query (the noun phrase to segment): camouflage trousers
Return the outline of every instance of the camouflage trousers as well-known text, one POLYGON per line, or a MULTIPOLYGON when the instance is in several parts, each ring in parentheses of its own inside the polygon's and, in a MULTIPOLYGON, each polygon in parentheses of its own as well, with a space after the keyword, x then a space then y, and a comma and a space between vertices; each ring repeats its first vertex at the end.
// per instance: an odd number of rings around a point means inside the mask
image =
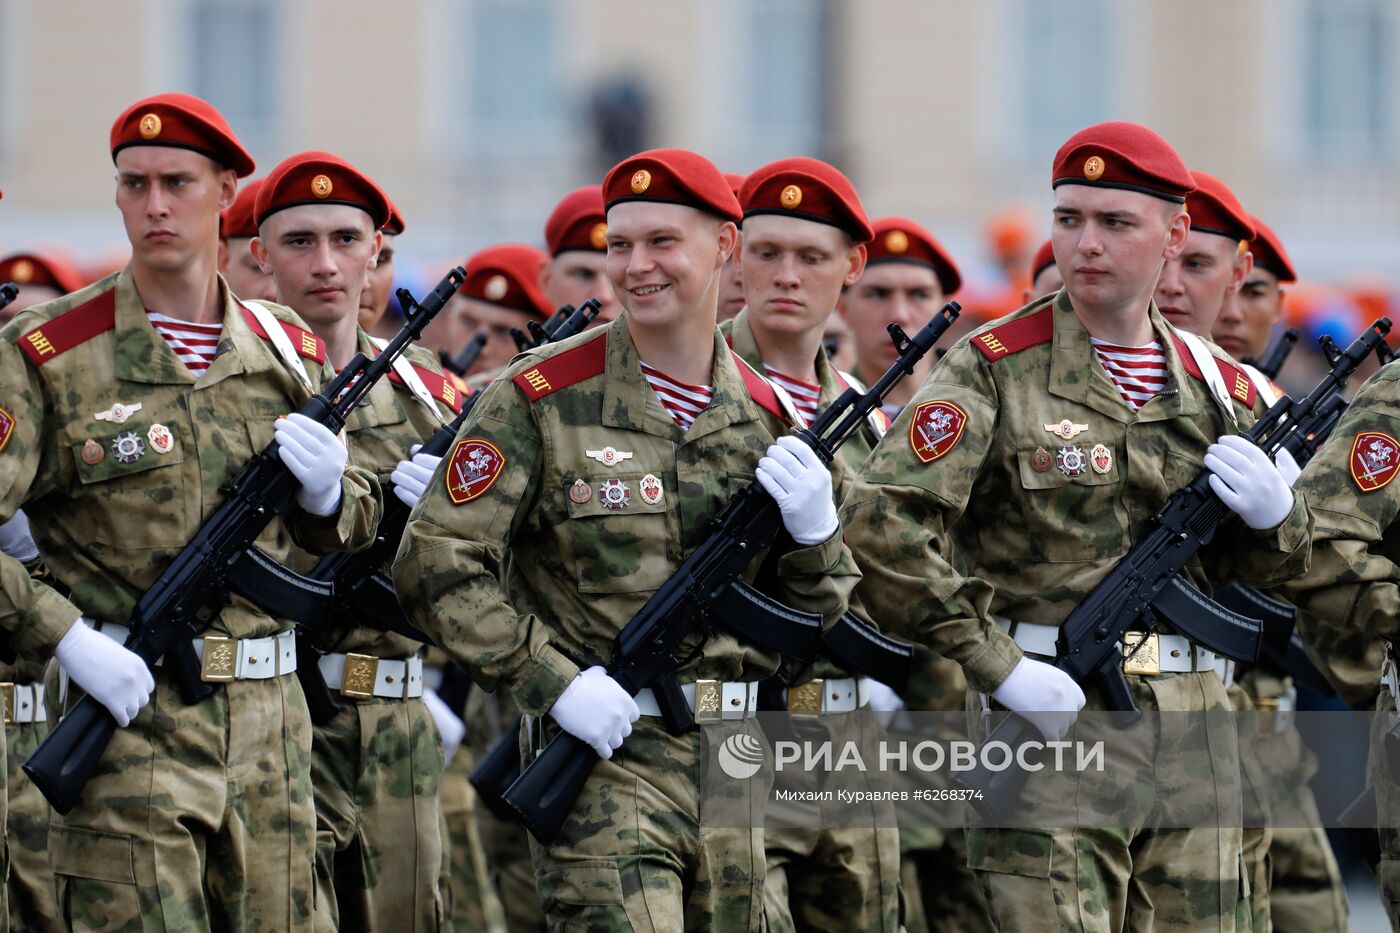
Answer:
MULTIPOLYGON (((50 826, 50 854, 61 918, 75 931, 195 931, 222 930, 309 931, 312 927, 315 816, 310 779, 311 726, 304 695, 294 675, 220 684, 210 697, 194 705, 184 704, 166 672, 158 670, 153 698, 128 728, 118 729, 78 805, 67 816, 56 816, 50 826)), ((49 676, 50 717, 58 710, 55 676, 49 676)))
MULTIPOLYGON (((769 802, 763 842, 767 856, 764 907, 768 929, 774 933, 802 930, 840 930, 855 933, 897 933, 899 926, 899 835, 890 804, 862 805, 869 813, 852 818, 849 805, 833 802, 769 802)), ((848 713, 826 714, 817 719, 792 718, 792 739, 841 745, 847 741, 876 741, 877 724, 868 708, 848 713)), ((888 790, 884 783, 875 786, 863 776, 854 789, 844 775, 808 773, 782 777, 782 785, 805 790, 839 789, 888 790)))
MULTIPOLYGON (((754 720, 726 722, 701 727, 679 737, 668 734, 658 717, 641 717, 631 734, 608 761, 599 760, 557 838, 546 847, 531 839, 538 888, 550 930, 629 931, 668 933, 685 930, 726 932, 761 930, 765 864, 762 819, 770 782, 762 775, 738 782, 720 772, 712 746, 741 731, 762 742, 764 736, 754 720), (702 785, 725 796, 723 826, 708 820, 700 805, 702 785)), ((538 730, 526 728, 521 751, 527 753, 538 730)), ((551 723, 543 732, 546 740, 556 732, 551 723)))
MULTIPOLYGON (((1248 874, 1250 894, 1246 915, 1240 917, 1240 927, 1258 933, 1269 933, 1272 928, 1270 905, 1270 854, 1274 831, 1271 825, 1268 803, 1270 787, 1258 755, 1261 738, 1257 734, 1257 717, 1253 715, 1240 716, 1239 724, 1247 730, 1240 738, 1240 774, 1245 825, 1242 831, 1242 848, 1245 870, 1248 874)), ((1254 706, 1251 697, 1239 683, 1227 687, 1227 695, 1234 709, 1241 714, 1253 714, 1254 706)))
POLYGON ((1385 734, 1395 720, 1397 706, 1395 696, 1384 686, 1378 696, 1375 716, 1372 727, 1370 763, 1371 778, 1375 788, 1379 830, 1380 861, 1376 867, 1376 872, 1382 903, 1393 930, 1400 932, 1400 829, 1394 828, 1400 825, 1400 773, 1392 772, 1384 744, 1385 734))
POLYGON ((48 846, 50 810, 47 800, 22 770, 21 765, 37 748, 49 731, 48 722, 16 723, 6 726, 8 809, 5 836, 9 859, 9 872, 7 885, 8 909, 11 926, 14 930, 37 931, 57 928, 58 911, 54 891, 54 875, 49 863, 48 846))
POLYGON ((439 788, 443 768, 441 739, 422 699, 377 699, 343 700, 340 712, 326 724, 315 727, 311 761, 316 813, 316 881, 315 928, 319 931, 440 931, 447 918, 438 885, 442 869, 439 788))
MULTIPOLYGON (((484 847, 477 828, 478 800, 469 780, 474 761, 470 748, 464 743, 444 771, 440 793, 444 847, 443 884, 450 893, 452 928, 463 933, 504 933, 506 926, 504 911, 492 885, 484 847)), ((530 900, 538 903, 531 883, 530 900)))
MULTIPOLYGON (((997 928, 1010 931, 1049 929, 1099 931, 1175 929, 1235 931, 1249 887, 1242 866, 1238 745, 1234 724, 1228 717, 1229 702, 1219 677, 1213 671, 1127 678, 1136 703, 1145 711, 1220 711, 1216 716, 1201 718, 1209 751, 1182 757, 1175 743, 1161 736, 1134 749, 1139 757, 1126 761, 1127 751, 1117 751, 1108 770, 1081 774, 1071 791, 1082 814, 1120 813, 1137 817, 1137 826, 1096 829, 1090 819, 1074 829, 996 828, 974 825, 967 830, 968 864, 976 872, 997 928), (1162 802, 1183 795, 1208 803, 1222 818, 1210 828, 1155 828, 1162 802)), ((1032 810, 1053 805, 1033 778, 1024 792, 1021 803, 1032 810)), ((1090 688, 1087 709, 1105 709, 1101 695, 1090 688)), ((1067 778, 1049 782, 1055 794, 1064 794, 1067 778)), ((981 715, 974 715, 973 734, 982 733, 981 715)), ((980 699, 970 696, 970 710, 980 711, 980 699)), ((1078 726, 1065 738, 1075 741, 1078 726)))
POLYGON ((963 830, 920 827, 901 828, 901 895, 903 923, 907 933, 990 933, 994 929, 984 896, 973 873, 967 866, 967 848, 963 830))

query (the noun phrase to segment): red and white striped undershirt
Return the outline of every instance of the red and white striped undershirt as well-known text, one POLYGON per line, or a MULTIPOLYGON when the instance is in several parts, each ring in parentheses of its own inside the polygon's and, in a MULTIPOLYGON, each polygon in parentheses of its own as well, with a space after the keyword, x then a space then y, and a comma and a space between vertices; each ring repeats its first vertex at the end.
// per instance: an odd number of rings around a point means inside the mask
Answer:
POLYGON ((679 382, 642 361, 641 368, 645 378, 667 411, 681 428, 688 430, 695 419, 710 403, 713 393, 713 386, 697 386, 679 382))
POLYGON ((1124 399, 1135 412, 1165 387, 1168 375, 1166 356, 1160 342, 1154 340, 1151 344, 1138 347, 1127 347, 1113 344, 1090 337, 1096 357, 1124 399))
POLYGON ((215 357, 217 348, 223 329, 222 323, 210 325, 206 324, 196 324, 169 317, 147 310, 148 319, 156 330, 166 341, 170 348, 185 366, 198 376, 208 369, 215 357))
POLYGON ((765 370, 769 378, 788 393, 806 425, 810 425, 817 415, 820 398, 820 386, 798 380, 770 367, 765 364, 765 370))

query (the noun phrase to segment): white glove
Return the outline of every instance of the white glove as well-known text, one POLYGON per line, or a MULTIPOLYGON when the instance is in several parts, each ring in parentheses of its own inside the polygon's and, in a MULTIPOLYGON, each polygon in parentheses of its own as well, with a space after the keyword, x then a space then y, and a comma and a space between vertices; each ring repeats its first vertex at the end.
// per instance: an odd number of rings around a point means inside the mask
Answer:
POLYGON ((148 700, 155 687, 153 676, 144 661, 136 654, 89 627, 85 619, 78 619, 57 644, 55 654, 59 663, 73 681, 107 709, 121 727, 127 727, 148 700))
POLYGON ((997 702, 1027 719, 1042 735, 1046 741, 1058 741, 1068 732, 1086 701, 1082 690, 1069 675, 1052 665, 1024 656, 992 695, 997 702))
POLYGON ((450 762, 465 736, 466 728, 464 723, 456 714, 438 695, 433 689, 425 688, 423 692, 423 699, 443 741, 444 751, 444 766, 450 762))
POLYGON ((29 519, 23 510, 17 510, 11 520, 0 525, 0 551, 9 556, 23 562, 27 562, 39 556, 39 551, 31 536, 29 519))
POLYGON ((1281 447, 1276 454, 1274 460, 1279 472, 1289 487, 1294 486, 1301 472, 1301 468, 1296 461, 1293 455, 1285 448, 1281 447))
POLYGON ((563 730, 592 746, 600 758, 607 759, 632 731, 631 724, 639 718, 640 712, 635 700, 600 666, 593 666, 581 672, 568 686, 548 712, 563 730))
POLYGON ((806 546, 822 543, 836 533, 839 527, 835 506, 830 472, 810 447, 796 437, 788 435, 779 438, 769 448, 757 467, 757 480, 779 505, 784 526, 796 543, 806 546))
POLYGON ((1280 470, 1257 445, 1240 435, 1222 435, 1207 451, 1203 464, 1213 474, 1208 480, 1211 487, 1230 509, 1240 516, 1248 527, 1258 530, 1268 530, 1277 526, 1292 512, 1293 494, 1280 470))
POLYGON ((403 502, 411 508, 415 506, 430 482, 442 458, 438 456, 413 452, 411 460, 401 460, 390 477, 394 494, 403 502))
POLYGON ((293 413, 276 421, 274 428, 279 446, 279 456, 301 485, 297 498, 298 504, 308 513, 319 516, 333 515, 340 506, 341 481, 348 458, 347 449, 328 428, 299 413, 293 413))

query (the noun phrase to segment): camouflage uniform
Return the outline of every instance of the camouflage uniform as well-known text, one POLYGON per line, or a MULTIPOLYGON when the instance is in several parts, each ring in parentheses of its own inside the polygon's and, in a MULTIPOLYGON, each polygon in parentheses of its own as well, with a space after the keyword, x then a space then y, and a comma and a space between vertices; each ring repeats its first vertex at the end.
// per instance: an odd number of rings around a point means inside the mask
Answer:
MULTIPOLYGON (((422 698, 355 698, 333 689, 341 708, 335 718, 313 729, 312 772, 317 821, 317 929, 401 930, 430 931, 441 929, 446 914, 437 885, 443 859, 438 792, 443 768, 441 738, 422 698)), ((411 346, 403 356, 417 369, 433 399, 433 411, 402 382, 383 378, 345 426, 358 462, 375 473, 383 489, 390 489, 389 477, 399 461, 408 458, 411 446, 423 443, 453 416, 452 401, 461 407, 455 389, 444 387, 435 355, 411 346)), ((404 636, 360 624, 337 634, 324 650, 367 658, 401 660, 415 656, 422 644, 404 636)), ((363 330, 359 330, 357 350, 372 356, 376 352, 363 330)), ((305 572, 315 560, 304 554, 292 566, 305 572)))
MULTIPOLYGON (((49 570, 70 596, 32 580, 16 561, 0 557, 0 623, 14 631, 18 650, 49 652, 79 614, 104 622, 126 622, 137 599, 224 498, 218 489, 273 438, 274 419, 306 401, 309 393, 268 342, 258 336, 220 278, 219 297, 225 313, 219 357, 197 380, 149 324, 129 268, 70 296, 24 311, 0 334, 0 397, 15 420, 0 466, 0 518, 24 505, 49 570), (116 424, 110 413, 117 402, 142 408, 116 424), (37 366, 20 351, 24 345, 39 358, 37 366)), ((290 671, 269 678, 232 680, 195 705, 185 705, 163 667, 156 669, 156 692, 128 728, 118 729, 77 807, 50 825, 50 853, 62 918, 75 929, 203 929, 208 927, 310 929, 313 892, 314 819, 309 768, 311 729, 302 691, 290 671)), ((275 559, 286 560, 294 542, 307 549, 329 551, 368 544, 379 515, 379 489, 373 475, 352 465, 345 470, 339 513, 322 519, 296 508, 270 524, 257 545, 275 559)), ((288 631, 291 627, 235 595, 211 624, 210 633, 248 640, 288 631)), ((303 354, 324 360, 324 349, 287 309, 270 306, 303 354)), ((310 366, 312 381, 329 377, 329 368, 310 366)))
POLYGON ((1271 823, 1271 811, 1269 805, 1269 782, 1258 758, 1258 736, 1252 727, 1255 721, 1252 697, 1239 683, 1231 683, 1226 689, 1231 707, 1238 713, 1237 722, 1243 725, 1240 736, 1240 771, 1244 824, 1242 831, 1242 854, 1249 881, 1249 900, 1242 911, 1240 921, 1242 929, 1249 929, 1256 933, 1267 933, 1271 930, 1269 857, 1275 831, 1271 823))
MULTIPOLYGON (((1336 629, 1356 644, 1382 638, 1393 645, 1400 616, 1400 569, 1393 528, 1400 511, 1400 487, 1393 483, 1400 454, 1395 438, 1400 435, 1400 422, 1394 414, 1394 399, 1400 396, 1400 367, 1384 366, 1361 387, 1326 444, 1306 466, 1296 485, 1306 493, 1316 526, 1311 564, 1307 572, 1282 587, 1289 599, 1315 617, 1311 635, 1325 642, 1324 624, 1336 629)), ((1377 869, 1383 904, 1393 926, 1400 928, 1400 834, 1393 828, 1400 819, 1400 799, 1378 733, 1372 747, 1372 766, 1379 810, 1381 859, 1377 869)), ((1394 680, 1379 691, 1376 709, 1380 713, 1395 710, 1394 680)), ((1390 727, 1386 716, 1378 716, 1376 728, 1382 733, 1390 727)), ((1387 670, 1394 670, 1392 646, 1387 670)))
POLYGON ((14 665, 0 665, 0 679, 4 679, 7 704, 11 704, 4 729, 7 767, 8 810, 5 834, 9 860, 7 891, 11 927, 17 930, 42 930, 58 915, 54 892, 54 875, 49 865, 48 848, 49 804, 20 767, 49 733, 49 725, 41 698, 43 694, 44 664, 20 657, 14 665))
MULTIPOLYGON (((735 362, 716 333, 712 401, 687 431, 680 429, 643 378, 625 313, 611 324, 518 359, 478 402, 444 468, 445 483, 431 486, 415 511, 395 566, 396 585, 411 615, 486 689, 503 688, 543 729, 524 729, 525 750, 555 733, 547 712, 581 667, 609 660, 616 634, 707 533, 706 523, 738 488, 752 481, 757 460, 784 429, 768 386, 735 362), (585 453, 606 446, 633 454, 610 465, 585 453), (497 578, 507 548, 512 552, 506 599, 497 578), (752 392, 767 394, 768 410, 753 400, 752 392)), ((761 829, 706 826, 699 804, 699 786, 713 760, 707 745, 733 731, 758 732, 755 721, 725 722, 672 737, 655 717, 643 716, 611 760, 598 763, 558 838, 549 847, 533 846, 539 891, 551 925, 596 929, 754 929, 760 924, 764 868, 761 829)), ((784 602, 835 619, 858 572, 838 534, 820 545, 792 550, 776 561, 784 602)), ((689 635, 679 650, 682 680, 755 681, 773 672, 778 659, 722 631, 689 635)), ((761 820, 760 781, 733 782, 761 820)))
MULTIPOLYGON (((775 931, 840 928, 853 931, 895 931, 899 924, 899 838, 891 820, 881 827, 827 826, 808 828, 808 824, 766 828, 764 842, 767 858, 765 909, 768 927, 775 931)), ((782 671, 791 697, 822 697, 823 691, 796 691, 819 680, 860 678, 824 656, 803 669, 782 671)), ((749 321, 751 312, 747 308, 719 327, 736 354, 761 372, 765 365, 749 321)), ((818 348, 815 366, 820 393, 818 411, 826 409, 849 385, 848 381, 832 367, 823 348, 818 348)), ((837 456, 848 472, 857 471, 880 438, 869 424, 842 447, 837 456)), ((852 713, 825 713, 820 721, 835 732, 859 729, 852 713)), ((796 699, 789 699, 789 710, 814 714, 822 709, 798 709, 796 699)), ((880 413, 879 432, 888 426, 880 413)))
MULTIPOLYGON (((1200 471, 1203 451, 1218 435, 1234 429, 1152 305, 1150 323, 1167 356, 1168 384, 1135 414, 1094 358, 1087 332, 1062 290, 984 328, 951 349, 872 455, 845 503, 847 540, 866 572, 856 597, 896 634, 919 635, 963 667, 972 689, 990 694, 1023 656, 1020 647, 994 620, 1050 626, 1067 615, 1128 548, 1163 502, 1200 471), (1066 419, 1073 439, 1057 433, 1066 419), (1089 468, 1100 444, 1106 454, 1089 468)), ((969 854, 999 927, 1027 930, 1056 918, 1065 928, 1122 929, 1131 911, 1134 921, 1232 928, 1241 893, 1239 829, 1162 832, 1145 829, 1057 831, 973 828, 968 833, 969 854)), ((1307 557, 1307 511, 1300 500, 1279 530, 1258 536, 1230 522, 1202 557, 1221 579, 1248 568, 1267 584, 1295 569, 1307 557), (1242 566, 1267 540, 1274 552, 1242 566)), ((1225 710, 1229 703, 1215 670, 1127 678, 1144 710, 1225 710)), ((1209 739, 1222 767, 1211 772, 1218 801, 1239 800, 1234 729, 1210 729, 1209 739)), ((1252 421, 1253 386, 1231 380, 1233 414, 1242 426, 1252 421)), ((1188 571, 1197 586, 1209 586, 1200 561, 1188 571)), ((1102 698, 1090 689, 1087 709, 1101 708, 1102 698)), ((1173 762, 1153 759, 1144 766, 1172 769, 1173 762)), ((1222 374, 1234 368, 1221 357, 1222 374)))

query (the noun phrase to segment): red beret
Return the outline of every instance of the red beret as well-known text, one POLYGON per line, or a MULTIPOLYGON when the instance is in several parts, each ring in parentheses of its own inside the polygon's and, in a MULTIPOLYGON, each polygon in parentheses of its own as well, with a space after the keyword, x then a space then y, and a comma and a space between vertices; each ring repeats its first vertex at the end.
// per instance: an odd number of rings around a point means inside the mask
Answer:
POLYGON ((1236 197, 1225 184, 1218 179, 1205 173, 1192 171, 1192 175, 1197 188, 1187 196, 1186 206, 1192 230, 1219 235, 1236 241, 1253 239, 1254 229, 1250 218, 1236 197))
POLYGON ((254 210, 258 193, 263 183, 263 179, 246 182, 242 185, 233 204, 220 214, 220 238, 243 237, 251 238, 258 235, 257 225, 254 221, 254 210))
POLYGON ((1280 239, 1274 231, 1258 218, 1251 216, 1252 224, 1255 230, 1255 237, 1250 243, 1249 249, 1253 256, 1255 265, 1263 267, 1274 274, 1282 282, 1288 283, 1297 281, 1296 273, 1280 239))
POLYGON ((146 98, 132 105, 118 117, 111 129, 110 144, 113 160, 121 149, 131 146, 146 145, 184 148, 203 154, 221 165, 234 170, 238 177, 245 177, 255 170, 254 160, 241 145, 222 115, 206 101, 189 95, 169 93, 146 98))
POLYGON ((853 185, 841 172, 826 163, 806 157, 796 157, 776 161, 761 167, 746 177, 739 198, 745 217, 766 214, 791 216, 836 227, 848 233, 856 242, 863 243, 872 239, 873 231, 853 185))
POLYGON ((1074 134, 1056 153, 1052 171, 1052 189, 1064 184, 1077 184, 1133 190, 1177 203, 1184 203, 1187 194, 1193 190, 1194 182, 1182 159, 1167 141, 1150 129, 1131 122, 1112 121, 1093 125, 1074 134))
POLYGON ((390 203, 386 194, 366 175, 344 160, 328 152, 308 151, 292 156, 280 163, 264 180, 255 203, 255 220, 260 227, 273 213, 290 207, 308 204, 340 204, 360 208, 369 214, 376 231, 390 220, 390 203))
POLYGON ((873 225, 873 236, 868 248, 867 266, 880 263, 901 262, 927 266, 934 269, 945 295, 953 295, 961 286, 961 277, 956 264, 932 234, 918 223, 903 217, 887 217, 876 220, 873 225))
POLYGON ((0 259, 0 283, 11 282, 22 285, 36 285, 53 287, 65 294, 84 288, 85 282, 77 270, 64 261, 52 256, 42 256, 32 253, 16 253, 0 259))
POLYGON ((616 204, 631 201, 652 201, 690 206, 735 223, 742 221, 742 214, 738 201, 724 177, 710 161, 695 153, 679 149, 658 149, 640 153, 624 160, 610 170, 603 183, 605 206, 609 210, 616 204))
POLYGON ((535 314, 548 319, 554 310, 539 287, 539 275, 542 267, 550 258, 534 246, 508 243, 487 247, 466 260, 467 276, 459 290, 461 294, 508 309, 535 314))
POLYGON ((1031 281, 1033 282, 1039 275, 1043 271, 1056 263, 1052 248, 1051 240, 1046 240, 1039 247, 1033 257, 1031 268, 1031 281))
POLYGON ((389 198, 389 217, 380 229, 385 235, 397 236, 402 234, 406 227, 405 221, 401 213, 394 202, 389 198))
POLYGON ((605 252, 607 247, 605 214, 601 185, 590 185, 573 190, 559 201, 548 219, 544 229, 544 235, 549 254, 555 256, 562 252, 572 250, 605 252))
POLYGON ((740 194, 745 178, 744 174, 729 172, 722 173, 725 180, 729 185, 736 198, 739 198, 740 194))

